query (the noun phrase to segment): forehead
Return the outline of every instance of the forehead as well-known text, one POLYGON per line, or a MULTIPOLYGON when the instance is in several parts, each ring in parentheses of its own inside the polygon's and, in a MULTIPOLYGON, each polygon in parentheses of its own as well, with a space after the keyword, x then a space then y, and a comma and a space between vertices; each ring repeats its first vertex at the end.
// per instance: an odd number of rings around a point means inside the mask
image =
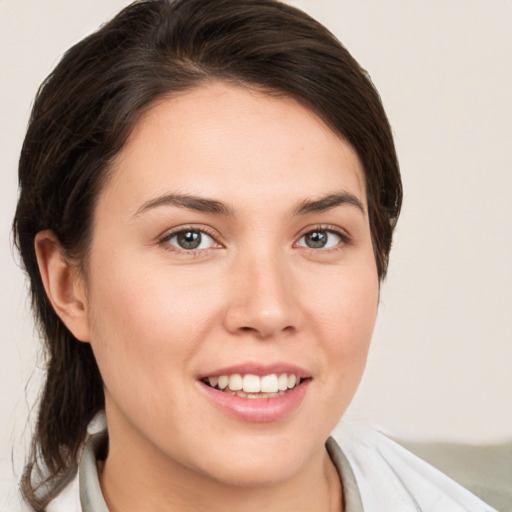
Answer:
POLYGON ((111 191, 130 193, 133 199, 148 200, 157 193, 182 192, 224 198, 247 205, 269 201, 299 200, 308 196, 323 195, 342 189, 351 192, 366 204, 364 173, 360 161, 351 146, 334 132, 315 114, 293 99, 267 95, 247 88, 219 83, 214 83, 159 99, 137 122, 125 146, 114 162, 111 183, 105 187, 111 191))

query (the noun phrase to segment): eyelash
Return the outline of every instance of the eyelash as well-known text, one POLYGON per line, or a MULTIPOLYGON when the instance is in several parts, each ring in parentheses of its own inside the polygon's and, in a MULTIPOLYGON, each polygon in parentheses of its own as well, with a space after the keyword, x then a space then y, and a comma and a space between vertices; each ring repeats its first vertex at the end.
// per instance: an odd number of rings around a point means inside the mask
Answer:
POLYGON ((204 226, 199 227, 192 225, 187 226, 181 226, 167 233, 158 240, 158 243, 166 250, 171 252, 193 256, 199 255, 206 251, 210 250, 212 248, 194 249, 185 249, 173 246, 168 242, 172 239, 181 233, 192 232, 197 232, 205 234, 213 240, 213 244, 222 247, 222 244, 217 240, 219 237, 218 233, 204 226))
MULTIPOLYGON (((350 236, 339 228, 331 225, 318 225, 313 227, 309 227, 301 233, 298 239, 293 245, 295 247, 301 247, 301 249, 314 253, 336 251, 351 245, 352 241, 350 236), (316 232, 324 232, 336 235, 340 238, 340 242, 335 247, 323 248, 314 248, 298 245, 299 241, 309 234, 316 232)), ((161 237, 157 242, 166 250, 171 252, 197 256, 212 248, 194 249, 185 249, 172 246, 168 242, 181 233, 192 232, 196 232, 203 233, 210 237, 217 246, 216 248, 222 247, 222 243, 218 242, 219 234, 203 226, 199 227, 191 225, 189 226, 181 226, 161 237)))
POLYGON ((352 238, 347 233, 336 226, 330 225, 318 225, 306 228, 301 234, 298 239, 294 244, 294 247, 308 234, 320 231, 336 235, 341 241, 333 247, 327 248, 312 248, 303 246, 299 246, 303 250, 318 254, 320 252, 324 253, 328 252, 341 250, 346 247, 352 245, 352 238))

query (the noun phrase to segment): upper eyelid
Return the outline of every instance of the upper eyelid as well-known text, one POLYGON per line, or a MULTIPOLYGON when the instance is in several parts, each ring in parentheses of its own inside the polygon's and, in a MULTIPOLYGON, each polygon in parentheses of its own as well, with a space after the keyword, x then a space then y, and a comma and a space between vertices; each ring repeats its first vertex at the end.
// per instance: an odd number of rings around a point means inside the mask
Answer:
POLYGON ((168 239, 184 231, 197 231, 204 232, 218 243, 221 243, 218 238, 222 238, 218 232, 209 226, 189 224, 190 225, 183 225, 168 229, 156 238, 161 241, 168 239))
POLYGON ((327 224, 320 224, 316 225, 312 225, 307 227, 300 230, 296 236, 297 240, 301 238, 308 233, 312 232, 316 230, 323 231, 329 231, 339 235, 340 236, 345 239, 351 239, 352 237, 348 231, 338 226, 327 224))

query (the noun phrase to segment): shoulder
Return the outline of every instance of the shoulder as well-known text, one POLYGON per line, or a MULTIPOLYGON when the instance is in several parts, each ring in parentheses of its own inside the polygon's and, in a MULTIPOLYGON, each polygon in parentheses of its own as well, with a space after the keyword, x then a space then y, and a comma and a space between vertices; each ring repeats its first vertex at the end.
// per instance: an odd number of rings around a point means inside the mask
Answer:
POLYGON ((376 430, 366 425, 354 424, 342 421, 332 435, 337 447, 347 460, 352 470, 365 512, 376 512, 384 510, 393 510, 397 512, 405 512, 421 510, 432 512, 496 512, 492 508, 441 472, 376 430))

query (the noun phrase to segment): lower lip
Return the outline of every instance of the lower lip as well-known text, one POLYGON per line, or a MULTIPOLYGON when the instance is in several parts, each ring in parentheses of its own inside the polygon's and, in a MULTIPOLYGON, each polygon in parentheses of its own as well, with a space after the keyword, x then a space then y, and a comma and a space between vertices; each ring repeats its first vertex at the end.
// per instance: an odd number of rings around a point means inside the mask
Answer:
POLYGON ((199 381, 201 389, 214 403, 218 407, 229 414, 240 419, 250 422, 271 422, 279 420, 290 414, 299 407, 306 394, 310 382, 310 378, 302 382, 296 387, 285 392, 284 395, 271 398, 244 398, 229 394, 213 388, 199 381))

